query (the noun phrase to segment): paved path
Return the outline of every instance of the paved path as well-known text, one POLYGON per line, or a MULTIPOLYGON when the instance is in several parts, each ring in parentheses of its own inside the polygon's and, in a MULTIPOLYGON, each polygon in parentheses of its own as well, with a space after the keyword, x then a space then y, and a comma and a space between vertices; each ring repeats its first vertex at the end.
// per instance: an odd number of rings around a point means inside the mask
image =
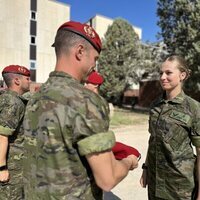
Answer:
POLYGON ((137 125, 120 128, 114 129, 116 128, 112 128, 110 129, 114 131, 116 135, 116 140, 132 146, 138 149, 140 152, 142 156, 141 161, 140 159, 138 168, 130 172, 129 172, 128 176, 113 189, 110 193, 106 193, 104 199, 107 200, 147 200, 147 189, 142 188, 140 185, 139 180, 141 176, 142 171, 141 166, 145 159, 147 150, 148 139, 149 135, 148 130, 148 126, 147 122, 142 123, 144 124, 139 124, 137 125))

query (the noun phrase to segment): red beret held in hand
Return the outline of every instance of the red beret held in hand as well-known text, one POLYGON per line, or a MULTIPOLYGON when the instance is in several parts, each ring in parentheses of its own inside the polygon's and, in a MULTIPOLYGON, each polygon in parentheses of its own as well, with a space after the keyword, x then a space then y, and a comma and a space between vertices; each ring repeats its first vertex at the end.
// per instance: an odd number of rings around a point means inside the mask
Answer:
POLYGON ((88 77, 86 81, 86 83, 90 83, 96 85, 101 85, 103 83, 104 79, 103 78, 98 72, 95 71, 91 72, 91 73, 88 77))
POLYGON ((125 158, 130 155, 134 155, 140 159, 141 155, 138 151, 138 150, 132 147, 119 142, 116 142, 114 147, 112 149, 114 155, 117 160, 121 160, 121 159, 125 158))

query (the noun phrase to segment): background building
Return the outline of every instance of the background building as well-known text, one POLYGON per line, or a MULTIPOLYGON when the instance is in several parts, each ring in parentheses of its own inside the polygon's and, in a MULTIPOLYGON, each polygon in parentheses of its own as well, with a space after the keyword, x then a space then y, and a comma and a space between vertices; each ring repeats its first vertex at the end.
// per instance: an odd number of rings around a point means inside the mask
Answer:
MULTIPOLYGON (((59 2, 56 0, 0 0, 0 49, 0 71, 6 66, 12 64, 16 64, 25 66, 31 70, 31 81, 38 83, 44 83, 47 79, 51 71, 54 70, 56 60, 54 50, 51 46, 54 41, 57 28, 63 23, 70 20, 70 5, 59 2)), ((114 20, 104 16, 96 15, 87 22, 97 31, 101 38, 103 38, 108 26, 112 24, 114 20)), ((140 38, 142 37, 142 31, 140 28, 133 26, 133 28, 140 38)), ((0 74, 0 80, 2 80, 1 73, 0 74)))
MULTIPOLYGON (((100 15, 97 14, 97 15, 90 19, 89 20, 87 23, 93 27, 97 32, 99 34, 100 38, 104 38, 104 36, 108 28, 108 26, 112 25, 112 24, 114 20, 115 19, 113 19, 100 15)), ((135 31, 139 38, 140 40, 142 37, 142 29, 138 27, 134 26, 133 27, 134 31, 135 31)))
POLYGON ((0 0, 0 46, 0 68, 1 72, 5 66, 12 64, 17 64, 25 66, 31 69, 31 77, 32 81, 41 82, 45 82, 48 77, 50 71, 54 70, 55 64, 55 57, 54 48, 50 47, 53 42, 58 26, 64 22, 70 20, 70 6, 66 4, 60 3, 55 0, 0 0))

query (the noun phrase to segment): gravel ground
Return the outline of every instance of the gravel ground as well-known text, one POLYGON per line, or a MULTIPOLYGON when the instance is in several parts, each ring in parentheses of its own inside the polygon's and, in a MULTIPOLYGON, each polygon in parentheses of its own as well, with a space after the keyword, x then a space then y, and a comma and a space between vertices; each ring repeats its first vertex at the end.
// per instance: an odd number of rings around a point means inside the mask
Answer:
POLYGON ((131 126, 127 126, 120 128, 111 128, 115 133, 117 141, 125 143, 138 149, 142 156, 137 169, 130 171, 126 178, 115 187, 111 192, 107 193, 105 193, 104 198, 104 200, 147 200, 147 189, 141 187, 139 182, 142 172, 141 166, 145 159, 147 150, 148 139, 149 135, 148 130, 148 126, 147 122, 144 122, 144 123, 136 125, 131 126))

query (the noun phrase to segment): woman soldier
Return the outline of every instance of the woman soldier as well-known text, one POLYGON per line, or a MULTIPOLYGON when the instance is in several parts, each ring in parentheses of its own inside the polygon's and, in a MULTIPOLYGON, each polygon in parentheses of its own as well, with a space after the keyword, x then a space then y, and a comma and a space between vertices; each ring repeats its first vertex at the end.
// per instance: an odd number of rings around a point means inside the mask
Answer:
MULTIPOLYGON (((162 63, 160 71, 160 83, 164 91, 163 96, 155 101, 150 111, 149 126, 149 130, 150 134, 148 151, 145 163, 143 165, 143 172, 140 181, 142 187, 146 187, 148 184, 148 196, 149 200, 160 200, 164 199, 171 200, 191 200, 195 186, 195 177, 198 182, 200 179, 200 103, 186 95, 182 90, 183 82, 189 77, 190 71, 187 66, 185 61, 182 57, 175 55, 169 57, 162 63), (196 149, 197 158, 194 154, 192 144, 196 149)), ((197 190, 197 196, 194 200, 200 200, 200 186, 197 190)))

